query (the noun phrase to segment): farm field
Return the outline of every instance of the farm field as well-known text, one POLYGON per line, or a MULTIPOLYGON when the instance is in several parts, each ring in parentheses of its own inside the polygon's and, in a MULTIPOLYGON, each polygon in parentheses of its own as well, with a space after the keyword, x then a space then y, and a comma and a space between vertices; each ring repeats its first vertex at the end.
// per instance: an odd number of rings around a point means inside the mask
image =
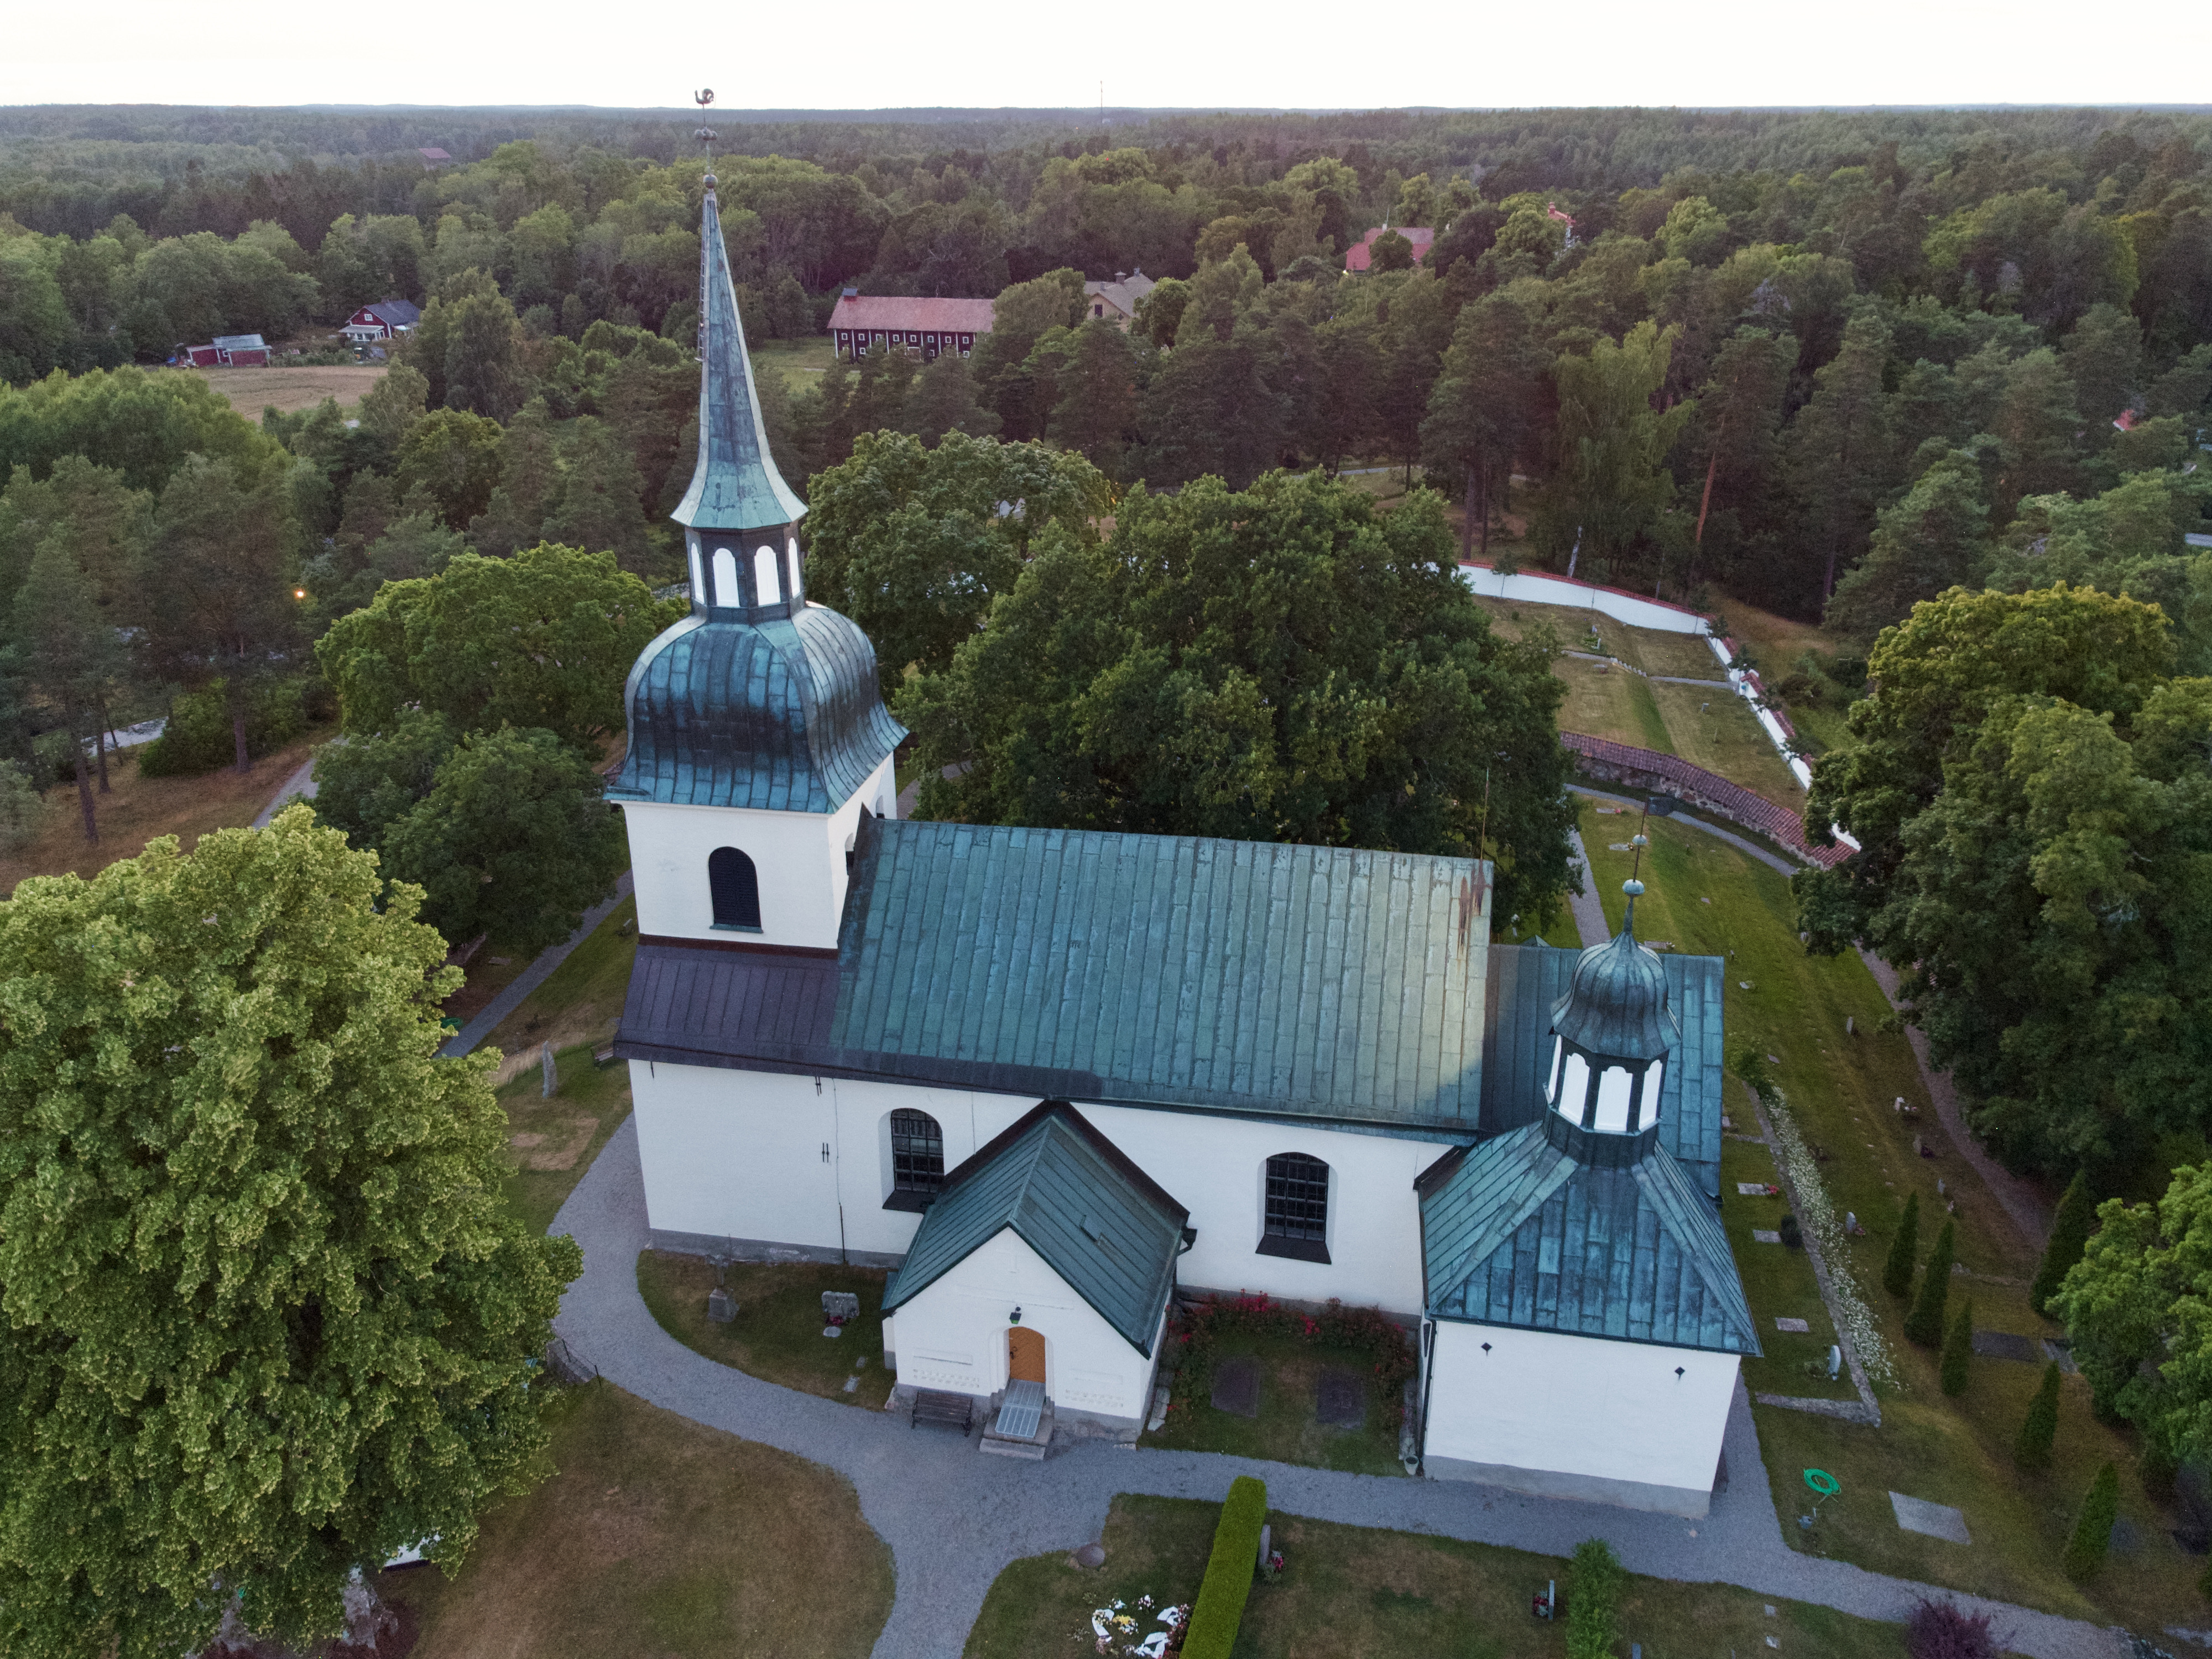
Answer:
POLYGON ((234 410, 249 419, 258 420, 265 407, 272 406, 287 413, 313 407, 327 398, 335 398, 341 405, 353 405, 386 372, 385 365, 355 364, 289 367, 278 363, 269 367, 179 370, 172 372, 198 375, 228 400, 234 410))
POLYGON ((781 376, 788 392, 794 393, 815 383, 815 378, 826 371, 834 357, 834 347, 827 334, 800 340, 769 340, 749 349, 754 364, 764 372, 773 371, 781 376))

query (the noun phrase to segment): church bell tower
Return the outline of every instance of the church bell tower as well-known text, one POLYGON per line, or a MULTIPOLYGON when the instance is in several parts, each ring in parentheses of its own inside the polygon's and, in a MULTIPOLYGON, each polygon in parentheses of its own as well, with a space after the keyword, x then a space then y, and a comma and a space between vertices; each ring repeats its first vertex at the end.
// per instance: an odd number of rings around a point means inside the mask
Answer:
POLYGON ((780 948, 835 949, 850 854, 863 813, 887 817, 896 810, 892 753, 906 733, 883 705, 872 645, 852 621, 806 599, 799 524, 807 509, 778 472, 764 428, 720 223, 714 174, 706 173, 701 224, 699 353, 702 368, 696 465, 690 489, 672 517, 684 529, 693 610, 647 646, 628 678, 628 757, 607 797, 624 809, 631 847, 641 934, 780 948))

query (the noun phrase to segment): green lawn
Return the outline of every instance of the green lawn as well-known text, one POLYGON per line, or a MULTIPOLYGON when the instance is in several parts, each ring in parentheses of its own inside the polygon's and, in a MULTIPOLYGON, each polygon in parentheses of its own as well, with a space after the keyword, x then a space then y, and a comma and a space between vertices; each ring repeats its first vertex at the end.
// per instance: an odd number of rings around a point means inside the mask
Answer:
POLYGON ((701 1257, 647 1250, 637 1261, 637 1283, 648 1308, 665 1332, 706 1357, 781 1385, 875 1410, 884 1407, 895 1380, 884 1365, 881 1306, 885 1275, 882 1271, 813 1263, 732 1263, 724 1269, 724 1283, 740 1304, 736 1320, 718 1325, 707 1317, 708 1297, 715 1283, 715 1269, 701 1257), (861 1316, 836 1339, 824 1337, 821 1299, 824 1290, 858 1292, 861 1316))
MULTIPOLYGON (((1286 1566, 1279 1581, 1255 1584, 1234 1651, 1237 1659, 1553 1659, 1565 1653, 1565 1623, 1534 1620, 1528 1602, 1550 1581, 1565 1582, 1565 1561, 1514 1549, 1274 1515, 1270 1517, 1286 1566)), ((1143 1595, 1162 1607, 1194 1600, 1206 1563, 1220 1506, 1197 1501, 1123 1495, 1113 1499, 1104 1531, 1105 1565, 1084 1571, 1058 1552, 1013 1563, 995 1582, 965 1646, 966 1659, 1038 1659, 1091 1653, 1091 1611, 1120 1598, 1140 1621, 1139 1633, 1160 1629, 1154 1610, 1135 1610, 1143 1595)), ((1770 1636, 1795 1659, 1874 1659, 1904 1653, 1901 1629, 1802 1604, 1779 1602, 1770 1619, 1764 1595, 1727 1587, 1631 1577, 1623 1596, 1620 1654, 1637 1642, 1648 1659, 1697 1659, 1766 1652, 1770 1636)))
POLYGON ((611 1039, 621 1016, 636 947, 635 901, 627 897, 487 1038, 486 1044, 511 1055, 550 1040, 558 1050, 574 1044, 602 1044, 611 1039))
POLYGON ((1374 1362, 1363 1352, 1327 1350, 1293 1338, 1267 1338, 1238 1333, 1222 1337, 1216 1346, 1217 1358, 1255 1356, 1264 1368, 1259 1414, 1255 1420, 1216 1408, 1204 1397, 1188 1406, 1178 1401, 1160 1430, 1144 1435, 1141 1443, 1167 1449, 1210 1451, 1366 1474, 1402 1476, 1397 1429, 1385 1426, 1378 1406, 1370 1399, 1366 1427, 1358 1430, 1324 1425, 1316 1419, 1316 1398, 1319 1373, 1326 1364, 1364 1372, 1374 1362))
POLYGON ((552 1476, 525 1496, 500 1501, 485 1515, 479 1540, 452 1577, 431 1565, 380 1574, 378 1588, 387 1599, 411 1607, 422 1626, 413 1659, 865 1659, 888 1618, 895 1582, 890 1552, 862 1518, 855 1493, 845 1479, 815 1463, 710 1429, 654 1407, 603 1382, 553 1397, 552 1476))
MULTIPOLYGON (((1774 1231, 1790 1203, 1786 1197, 1753 1197, 1738 1194, 1738 1182, 1779 1183, 1769 1149, 1731 1139, 1723 1142, 1722 1217, 1756 1322, 1763 1358, 1745 1361, 1742 1373, 1750 1389, 1795 1397, 1856 1398, 1847 1368, 1832 1383, 1826 1376, 1826 1358, 1835 1335, 1807 1251, 1753 1240, 1753 1231, 1774 1231), (1774 1322, 1780 1317, 1802 1318, 1811 1328, 1807 1334, 1781 1332, 1774 1322)), ((1729 1098, 1737 1133, 1756 1133, 1747 1091, 1731 1083, 1729 1098)))
POLYGON ((798 340, 769 340, 749 349, 753 362, 763 370, 780 374, 788 391, 795 393, 815 383, 815 378, 825 371, 834 358, 834 344, 826 334, 798 340))
MULTIPOLYGON (((1877 1389, 1885 1420, 1879 1430, 1774 1407, 1754 1407, 1775 1498, 1790 1544, 1878 1570, 2104 1622, 2124 1621, 2154 1638, 2165 1624, 2203 1625, 2209 1611, 2192 1585, 2203 1564, 2172 1543, 2172 1517, 2145 1497, 2135 1475, 2131 1437, 2094 1423, 2080 1380, 2067 1380, 2056 1468, 2047 1476, 2024 1475, 2010 1463, 2010 1447, 2040 1371, 2035 1365, 1977 1358, 1966 1394, 1948 1401, 1936 1385, 1935 1356, 1903 1340, 1902 1308, 1881 1290, 1879 1275, 1905 1194, 1920 1193, 1923 1255, 1945 1214, 1938 1180, 1958 1203, 1955 1296, 1974 1297, 1978 1328, 2032 1335, 2058 1334, 2026 1305, 2036 1256, 1936 1125, 1904 1036, 1879 1029, 1887 1006, 1857 956, 1810 957, 1798 943, 1786 880, 1711 836, 1655 818, 1638 908, 1638 933, 1700 955, 1732 953, 1724 994, 1728 1040, 1765 1055, 1808 1144, 1828 1154, 1819 1170, 1835 1207, 1856 1212, 1868 1233, 1848 1243, 1845 1260, 1887 1343, 1897 1384, 1877 1389), (2075 1512, 2097 1466, 2110 1458, 2123 1468, 2121 1510, 2137 1537, 2084 1592, 2063 1578, 2057 1564, 2075 1512), (1887 1496, 1891 1490, 1960 1507, 1976 1542, 1969 1549, 1899 1530, 1887 1496), (1787 1520, 1803 1508, 1805 1468, 1828 1469, 1844 1486, 1809 1536, 1787 1520), (1899 1095, 1922 1113, 1914 1120, 1891 1109, 1899 1095), (1916 1134, 1940 1155, 1917 1157, 1916 1134)), ((1811 1318, 1773 1261, 1778 1247, 1735 1243, 1767 1360, 1746 1367, 1753 1388, 1781 1393, 1790 1351, 1778 1346, 1772 1320, 1784 1312, 1811 1318)), ((1610 925, 1619 926, 1630 857, 1609 851, 1620 819, 1600 820, 1585 805, 1583 833, 1610 925)), ((1730 1141, 1723 1217, 1735 1243, 1749 1208, 1778 1206, 1734 1194, 1741 1154, 1762 1151, 1730 1141)), ((1741 1085, 1731 1080, 1728 1095, 1740 1129, 1749 1122, 1741 1085)), ((1787 1393, 1818 1393, 1792 1380, 1787 1393)))
POLYGON ((1654 682, 1650 687, 1674 753, 1770 800, 1796 810, 1802 806, 1806 795, 1748 704, 1735 692, 1720 688, 1654 682))
POLYGON ((512 1169, 505 1191, 508 1207, 538 1231, 549 1226, 565 1199, 632 1107, 628 1066, 623 1063, 601 1068, 593 1065, 592 1045, 583 1044, 556 1053, 557 1090, 550 1099, 543 1096, 542 1071, 532 1064, 497 1091, 510 1125, 508 1153, 512 1169))

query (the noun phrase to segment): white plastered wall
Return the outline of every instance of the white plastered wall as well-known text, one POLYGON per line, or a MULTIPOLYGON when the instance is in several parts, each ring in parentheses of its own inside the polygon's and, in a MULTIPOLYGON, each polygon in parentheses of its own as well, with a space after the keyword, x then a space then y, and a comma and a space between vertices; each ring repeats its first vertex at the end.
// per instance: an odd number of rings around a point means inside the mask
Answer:
POLYGON ((1443 1321, 1432 1326, 1435 1352, 1428 1373, 1424 1458, 1431 1476, 1476 1480, 1544 1495, 1584 1498, 1692 1516, 1706 1513, 1738 1371, 1736 1356, 1656 1345, 1443 1321))
POLYGON ((633 802, 623 802, 641 933, 669 937, 835 949, 848 879, 846 855, 865 809, 889 817, 896 811, 893 759, 887 756, 862 787, 833 814, 633 802), (752 859, 757 876, 763 927, 759 933, 715 928, 708 873, 708 855, 721 846, 735 847, 752 859))
POLYGON ((897 1382, 908 1388, 948 1390, 988 1397, 1006 1387, 1011 1310, 1020 1308, 1023 1325, 1044 1339, 1047 1394, 1058 1413, 1134 1420, 1146 1414, 1164 1321, 1164 1305, 1151 1329, 1152 1355, 1142 1353, 1075 1292, 1028 1243, 1010 1230, 1002 1231, 895 1312, 897 1382))
MULTIPOLYGON (((889 1115, 901 1107, 927 1112, 940 1124, 948 1171, 1037 1104, 1034 1097, 635 1061, 630 1062, 650 1222, 656 1232, 781 1244, 811 1252, 896 1257, 907 1250, 921 1218, 915 1212, 883 1208, 890 1191, 889 1115)), ((1189 1212, 1198 1241, 1179 1263, 1180 1284, 1316 1303, 1331 1298, 1411 1316, 1421 1307, 1419 1218, 1412 1182, 1445 1150, 1440 1143, 1167 1110, 1076 1103, 1085 1117, 1189 1212), (1331 1166, 1328 1265, 1261 1254, 1266 1158, 1285 1152, 1304 1152, 1331 1166)))

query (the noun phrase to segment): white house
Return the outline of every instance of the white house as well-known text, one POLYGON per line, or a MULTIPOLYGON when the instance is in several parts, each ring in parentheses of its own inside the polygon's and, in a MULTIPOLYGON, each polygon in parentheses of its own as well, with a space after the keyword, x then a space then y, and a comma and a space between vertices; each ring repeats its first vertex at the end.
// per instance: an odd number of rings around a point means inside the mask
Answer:
POLYGON ((1213 1291, 1380 1307, 1420 1342, 1422 1458, 1425 1473, 1702 1515, 1740 1357, 1759 1348, 1718 1218, 1722 963, 1649 951, 1632 934, 1583 954, 1490 944, 1490 866, 1431 854, 897 820, 892 753, 905 734, 882 704, 872 647, 852 622, 805 598, 797 501, 777 473, 760 421, 710 181, 703 214, 700 459, 682 506, 696 609, 646 647, 628 682, 629 750, 610 795, 627 814, 641 941, 616 1051, 630 1063, 652 1239, 665 1249, 886 1267, 886 1351, 902 1395, 951 1390, 999 1408, 1000 1437, 1037 1433, 1042 1413, 1129 1433, 1145 1419, 1172 1298, 1213 1291))

